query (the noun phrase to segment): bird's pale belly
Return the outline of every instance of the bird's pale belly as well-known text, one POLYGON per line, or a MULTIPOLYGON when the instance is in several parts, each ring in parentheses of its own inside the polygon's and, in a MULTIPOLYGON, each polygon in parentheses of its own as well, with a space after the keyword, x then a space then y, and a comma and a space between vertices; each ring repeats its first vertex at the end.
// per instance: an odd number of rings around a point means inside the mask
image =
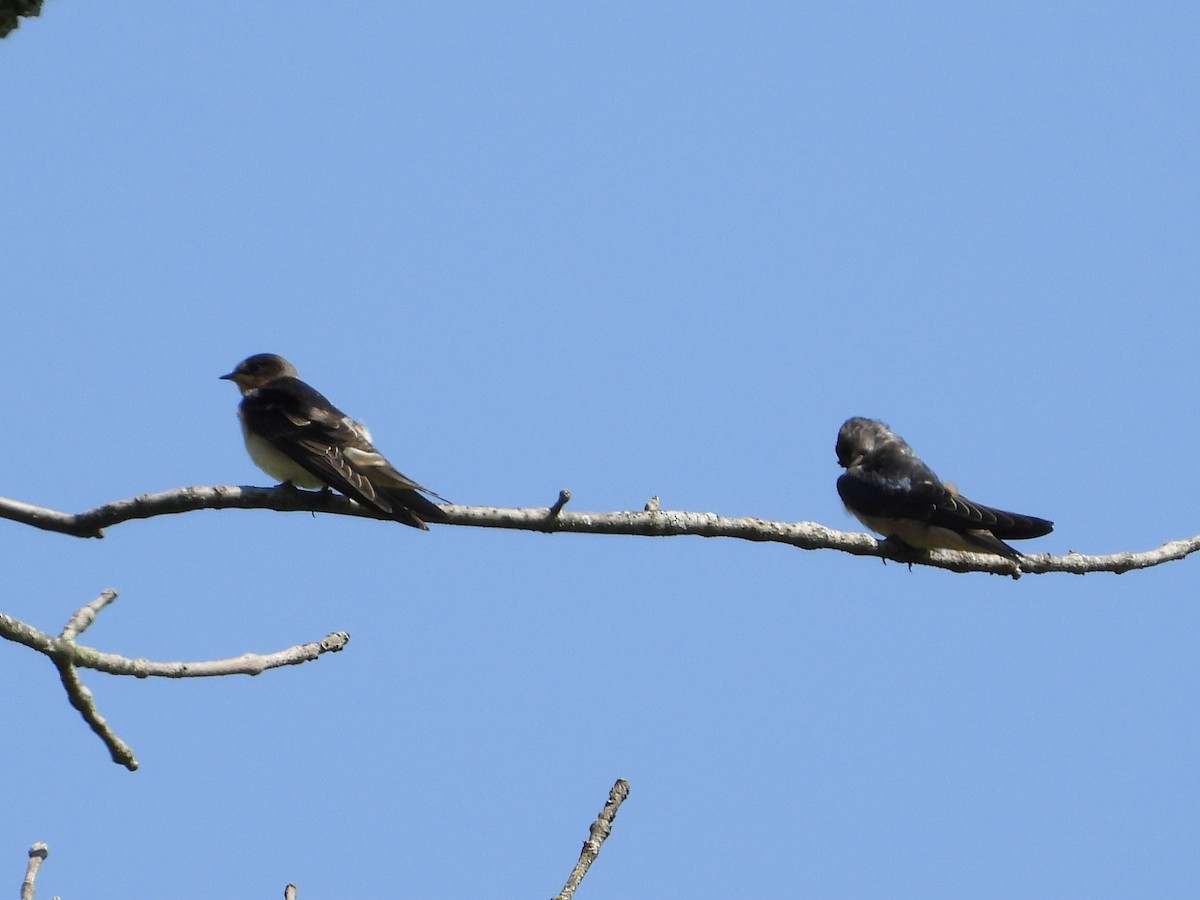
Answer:
POLYGON ((246 448, 254 463, 267 474, 281 483, 289 482, 298 487, 313 489, 320 489, 326 487, 325 483, 300 466, 261 437, 248 433, 243 429, 246 448))
POLYGON ((895 537, 910 547, 921 549, 948 549, 978 553, 983 551, 978 544, 972 544, 955 531, 915 520, 902 520, 879 518, 859 514, 851 511, 867 527, 886 537, 895 537))

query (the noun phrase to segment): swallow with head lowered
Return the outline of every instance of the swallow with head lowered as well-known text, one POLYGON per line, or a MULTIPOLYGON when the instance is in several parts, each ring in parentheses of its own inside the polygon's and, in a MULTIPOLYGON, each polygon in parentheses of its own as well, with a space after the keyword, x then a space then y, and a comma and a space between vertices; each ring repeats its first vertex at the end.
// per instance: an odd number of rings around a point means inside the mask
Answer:
POLYGON ((313 489, 333 488, 363 506, 406 525, 428 531, 425 521, 446 521, 445 512, 420 492, 443 499, 400 473, 373 445, 368 430, 335 407, 330 401, 299 378, 295 366, 279 355, 263 353, 246 358, 231 372, 219 378, 235 382, 243 397, 238 410, 246 447, 255 465, 284 484, 313 489))
POLYGON ((942 482, 902 438, 878 421, 855 416, 843 424, 837 437, 836 450, 839 465, 847 470, 837 481, 837 490, 846 508, 868 528, 915 549, 948 549, 980 553, 993 553, 1018 562, 1021 555, 1004 541, 1034 538, 1051 533, 1052 521, 982 506, 961 496, 952 484, 942 482))

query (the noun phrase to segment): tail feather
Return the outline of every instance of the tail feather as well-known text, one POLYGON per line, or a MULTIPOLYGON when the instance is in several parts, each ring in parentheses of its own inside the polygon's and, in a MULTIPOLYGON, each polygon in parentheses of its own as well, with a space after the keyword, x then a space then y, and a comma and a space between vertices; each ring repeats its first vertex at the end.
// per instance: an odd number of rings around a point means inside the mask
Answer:
POLYGON ((393 517, 398 521, 428 531, 425 521, 442 522, 448 521, 445 512, 436 504, 417 491, 409 489, 387 489, 379 491, 392 508, 393 517))

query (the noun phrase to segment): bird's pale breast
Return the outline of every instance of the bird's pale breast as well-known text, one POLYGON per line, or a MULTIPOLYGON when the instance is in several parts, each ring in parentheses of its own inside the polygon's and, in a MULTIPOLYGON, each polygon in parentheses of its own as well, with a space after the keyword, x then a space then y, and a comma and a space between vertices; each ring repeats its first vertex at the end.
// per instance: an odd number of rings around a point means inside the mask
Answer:
POLYGON ((317 489, 326 487, 325 483, 303 468, 264 439, 248 430, 243 419, 242 424, 243 436, 248 453, 255 464, 267 474, 281 483, 289 482, 299 487, 317 489))

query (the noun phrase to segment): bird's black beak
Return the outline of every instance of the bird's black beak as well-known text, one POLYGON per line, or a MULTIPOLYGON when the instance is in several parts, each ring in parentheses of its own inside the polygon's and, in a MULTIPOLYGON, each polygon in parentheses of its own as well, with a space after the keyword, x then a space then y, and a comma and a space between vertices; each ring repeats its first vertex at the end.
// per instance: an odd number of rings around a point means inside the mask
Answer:
POLYGON ((234 380, 236 374, 235 372, 232 372, 219 376, 219 380, 234 380))

